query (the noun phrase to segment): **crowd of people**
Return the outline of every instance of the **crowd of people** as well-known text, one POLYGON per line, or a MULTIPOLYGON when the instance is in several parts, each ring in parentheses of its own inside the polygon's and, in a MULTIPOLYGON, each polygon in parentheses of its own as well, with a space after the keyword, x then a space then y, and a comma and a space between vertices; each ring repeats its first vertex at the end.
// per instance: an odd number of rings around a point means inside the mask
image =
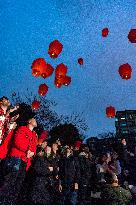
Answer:
POLYGON ((86 144, 84 144, 80 141, 76 141, 74 145, 64 145, 58 138, 51 142, 48 139, 49 133, 45 130, 38 135, 35 130, 37 123, 34 116, 29 116, 25 124, 21 126, 18 126, 17 121, 19 115, 13 115, 12 113, 19 109, 19 106, 11 107, 9 99, 5 96, 0 99, 0 204, 3 205, 81 205, 109 205, 132 205, 136 204, 136 149, 135 145, 131 150, 127 150, 127 143, 125 139, 122 139, 121 144, 117 147, 111 147, 111 149, 104 153, 98 153, 94 155, 86 144))

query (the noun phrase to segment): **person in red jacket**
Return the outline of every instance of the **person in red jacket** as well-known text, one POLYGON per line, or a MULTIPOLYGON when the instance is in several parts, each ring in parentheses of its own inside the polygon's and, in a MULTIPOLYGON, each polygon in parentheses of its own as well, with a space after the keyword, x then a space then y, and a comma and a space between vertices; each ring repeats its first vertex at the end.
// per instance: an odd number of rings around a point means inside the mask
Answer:
POLYGON ((15 129, 17 125, 16 125, 15 121, 19 116, 20 115, 13 116, 15 117, 10 117, 10 114, 19 108, 19 106, 15 106, 14 108, 10 109, 9 110, 10 104, 10 102, 7 97, 3 96, 4 97, 0 98, 0 161, 5 158, 8 152, 9 146, 9 144, 11 140, 13 134, 13 130, 15 129))
POLYGON ((19 127, 15 134, 14 139, 11 145, 9 155, 6 159, 3 167, 4 177, 4 181, 1 187, 0 197, 0 201, 3 205, 12 204, 16 204, 17 199, 21 189, 22 184, 25 178, 26 171, 27 171, 31 164, 32 157, 36 154, 37 136, 34 130, 35 127, 37 127, 37 123, 35 119, 33 118, 32 118, 28 120, 28 122, 27 126, 23 126, 19 127))

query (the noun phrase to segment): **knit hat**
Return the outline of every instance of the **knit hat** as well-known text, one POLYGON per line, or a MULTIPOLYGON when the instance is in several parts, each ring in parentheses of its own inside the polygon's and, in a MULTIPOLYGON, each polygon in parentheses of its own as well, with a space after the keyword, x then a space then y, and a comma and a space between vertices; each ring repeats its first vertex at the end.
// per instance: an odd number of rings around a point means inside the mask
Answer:
POLYGON ((78 140, 79 141, 75 141, 75 146, 76 148, 80 148, 82 142, 78 140))
POLYGON ((45 142, 48 136, 48 133, 45 129, 41 134, 38 140, 38 144, 40 144, 44 142, 44 140, 45 142))

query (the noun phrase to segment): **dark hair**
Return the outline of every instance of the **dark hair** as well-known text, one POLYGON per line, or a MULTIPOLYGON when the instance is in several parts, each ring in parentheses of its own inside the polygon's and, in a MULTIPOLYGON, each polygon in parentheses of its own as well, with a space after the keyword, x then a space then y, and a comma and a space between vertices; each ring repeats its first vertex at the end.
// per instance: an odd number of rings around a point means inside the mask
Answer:
POLYGON ((5 96, 4 96, 0 98, 0 102, 4 100, 2 99, 10 100, 5 96))
POLYGON ((115 181, 115 177, 116 175, 112 173, 109 173, 109 172, 105 174, 105 179, 107 184, 111 184, 115 181))
POLYGON ((39 152, 43 151, 41 152, 45 152, 43 148, 41 146, 37 146, 36 152, 36 156, 39 152))

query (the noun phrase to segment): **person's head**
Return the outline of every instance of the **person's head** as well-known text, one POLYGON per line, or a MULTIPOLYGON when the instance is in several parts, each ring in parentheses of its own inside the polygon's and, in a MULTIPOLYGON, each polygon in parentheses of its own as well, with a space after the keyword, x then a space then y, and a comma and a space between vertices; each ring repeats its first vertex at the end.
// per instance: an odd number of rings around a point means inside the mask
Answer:
POLYGON ((67 146, 64 150, 64 155, 68 157, 69 156, 73 154, 73 153, 69 146, 67 146))
POLYGON ((56 140, 56 144, 58 144, 58 146, 61 146, 61 142, 59 138, 56 140))
POLYGON ((9 107, 11 104, 9 100, 6 96, 4 96, 0 98, 0 105, 4 107, 9 107))
POLYGON ((55 152, 59 151, 58 150, 58 144, 57 143, 53 143, 51 147, 52 147, 52 151, 55 152))
POLYGON ((43 148, 40 146, 38 146, 36 151, 36 155, 40 157, 44 156, 45 152, 43 148))
POLYGON ((28 121, 28 125, 32 126, 33 128, 37 127, 37 122, 35 118, 30 118, 28 121))
POLYGON ((75 143, 75 149, 78 150, 79 150, 82 143, 81 141, 77 140, 75 143))
POLYGON ((112 184, 117 183, 118 185, 118 179, 117 175, 110 173, 106 173, 105 175, 105 179, 107 184, 112 184))
POLYGON ((45 149, 47 145, 47 141, 48 133, 45 129, 40 135, 38 139, 38 145, 40 145, 45 149))
POLYGON ((45 152, 47 156, 47 157, 51 155, 51 147, 50 146, 46 146, 45 152))

